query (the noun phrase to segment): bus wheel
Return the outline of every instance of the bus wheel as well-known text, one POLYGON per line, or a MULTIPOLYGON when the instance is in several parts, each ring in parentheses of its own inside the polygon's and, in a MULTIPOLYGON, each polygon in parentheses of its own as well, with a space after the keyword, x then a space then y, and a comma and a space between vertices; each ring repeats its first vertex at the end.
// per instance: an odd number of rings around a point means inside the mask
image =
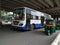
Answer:
POLYGON ((31 30, 34 30, 35 26, 33 24, 31 27, 31 30))

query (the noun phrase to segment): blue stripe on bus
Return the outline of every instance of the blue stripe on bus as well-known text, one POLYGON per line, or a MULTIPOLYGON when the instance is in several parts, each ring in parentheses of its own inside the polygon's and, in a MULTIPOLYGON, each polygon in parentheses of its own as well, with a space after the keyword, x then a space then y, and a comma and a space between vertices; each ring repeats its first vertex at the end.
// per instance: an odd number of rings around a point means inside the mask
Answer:
MULTIPOLYGON (((27 30, 27 29, 26 25, 22 27, 16 27, 22 30, 27 30)), ((41 26, 41 24, 35 24, 35 28, 40 28, 41 26)), ((29 25, 32 26, 32 24, 29 25)))
MULTIPOLYGON (((19 27, 20 29, 25 30, 27 29, 26 25, 22 27, 19 27)), ((35 24, 35 28, 37 28, 41 27, 41 24, 35 24)), ((32 26, 32 24, 29 25, 32 26)))
POLYGON ((35 24, 35 28, 37 28, 41 27, 41 24, 35 24))

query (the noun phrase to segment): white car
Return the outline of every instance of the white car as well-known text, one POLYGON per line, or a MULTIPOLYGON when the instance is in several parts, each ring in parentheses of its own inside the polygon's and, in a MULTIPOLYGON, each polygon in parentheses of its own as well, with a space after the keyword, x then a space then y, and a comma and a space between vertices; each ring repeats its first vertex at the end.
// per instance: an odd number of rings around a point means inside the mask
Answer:
POLYGON ((2 25, 10 25, 11 23, 11 21, 5 20, 3 20, 2 23, 2 25))

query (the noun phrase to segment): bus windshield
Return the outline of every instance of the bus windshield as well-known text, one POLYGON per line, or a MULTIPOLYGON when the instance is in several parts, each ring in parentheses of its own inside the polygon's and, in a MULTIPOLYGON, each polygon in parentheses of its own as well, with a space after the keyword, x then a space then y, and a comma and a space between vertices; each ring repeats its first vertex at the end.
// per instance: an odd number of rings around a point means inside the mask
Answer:
POLYGON ((14 19, 17 20, 24 20, 24 9, 22 8, 18 9, 17 8, 14 12, 14 19))

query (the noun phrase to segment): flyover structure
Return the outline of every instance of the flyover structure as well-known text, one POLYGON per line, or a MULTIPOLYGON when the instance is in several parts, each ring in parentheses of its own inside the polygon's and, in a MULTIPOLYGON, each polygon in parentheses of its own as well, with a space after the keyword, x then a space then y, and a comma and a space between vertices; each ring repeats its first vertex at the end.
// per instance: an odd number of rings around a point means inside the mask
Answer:
POLYGON ((1 9, 0 7, 1 10, 12 11, 14 8, 19 7, 23 7, 23 6, 27 7, 40 11, 53 15, 57 16, 56 15, 59 17, 60 13, 60 0, 2 0, 0 1, 0 5, 1 9))

